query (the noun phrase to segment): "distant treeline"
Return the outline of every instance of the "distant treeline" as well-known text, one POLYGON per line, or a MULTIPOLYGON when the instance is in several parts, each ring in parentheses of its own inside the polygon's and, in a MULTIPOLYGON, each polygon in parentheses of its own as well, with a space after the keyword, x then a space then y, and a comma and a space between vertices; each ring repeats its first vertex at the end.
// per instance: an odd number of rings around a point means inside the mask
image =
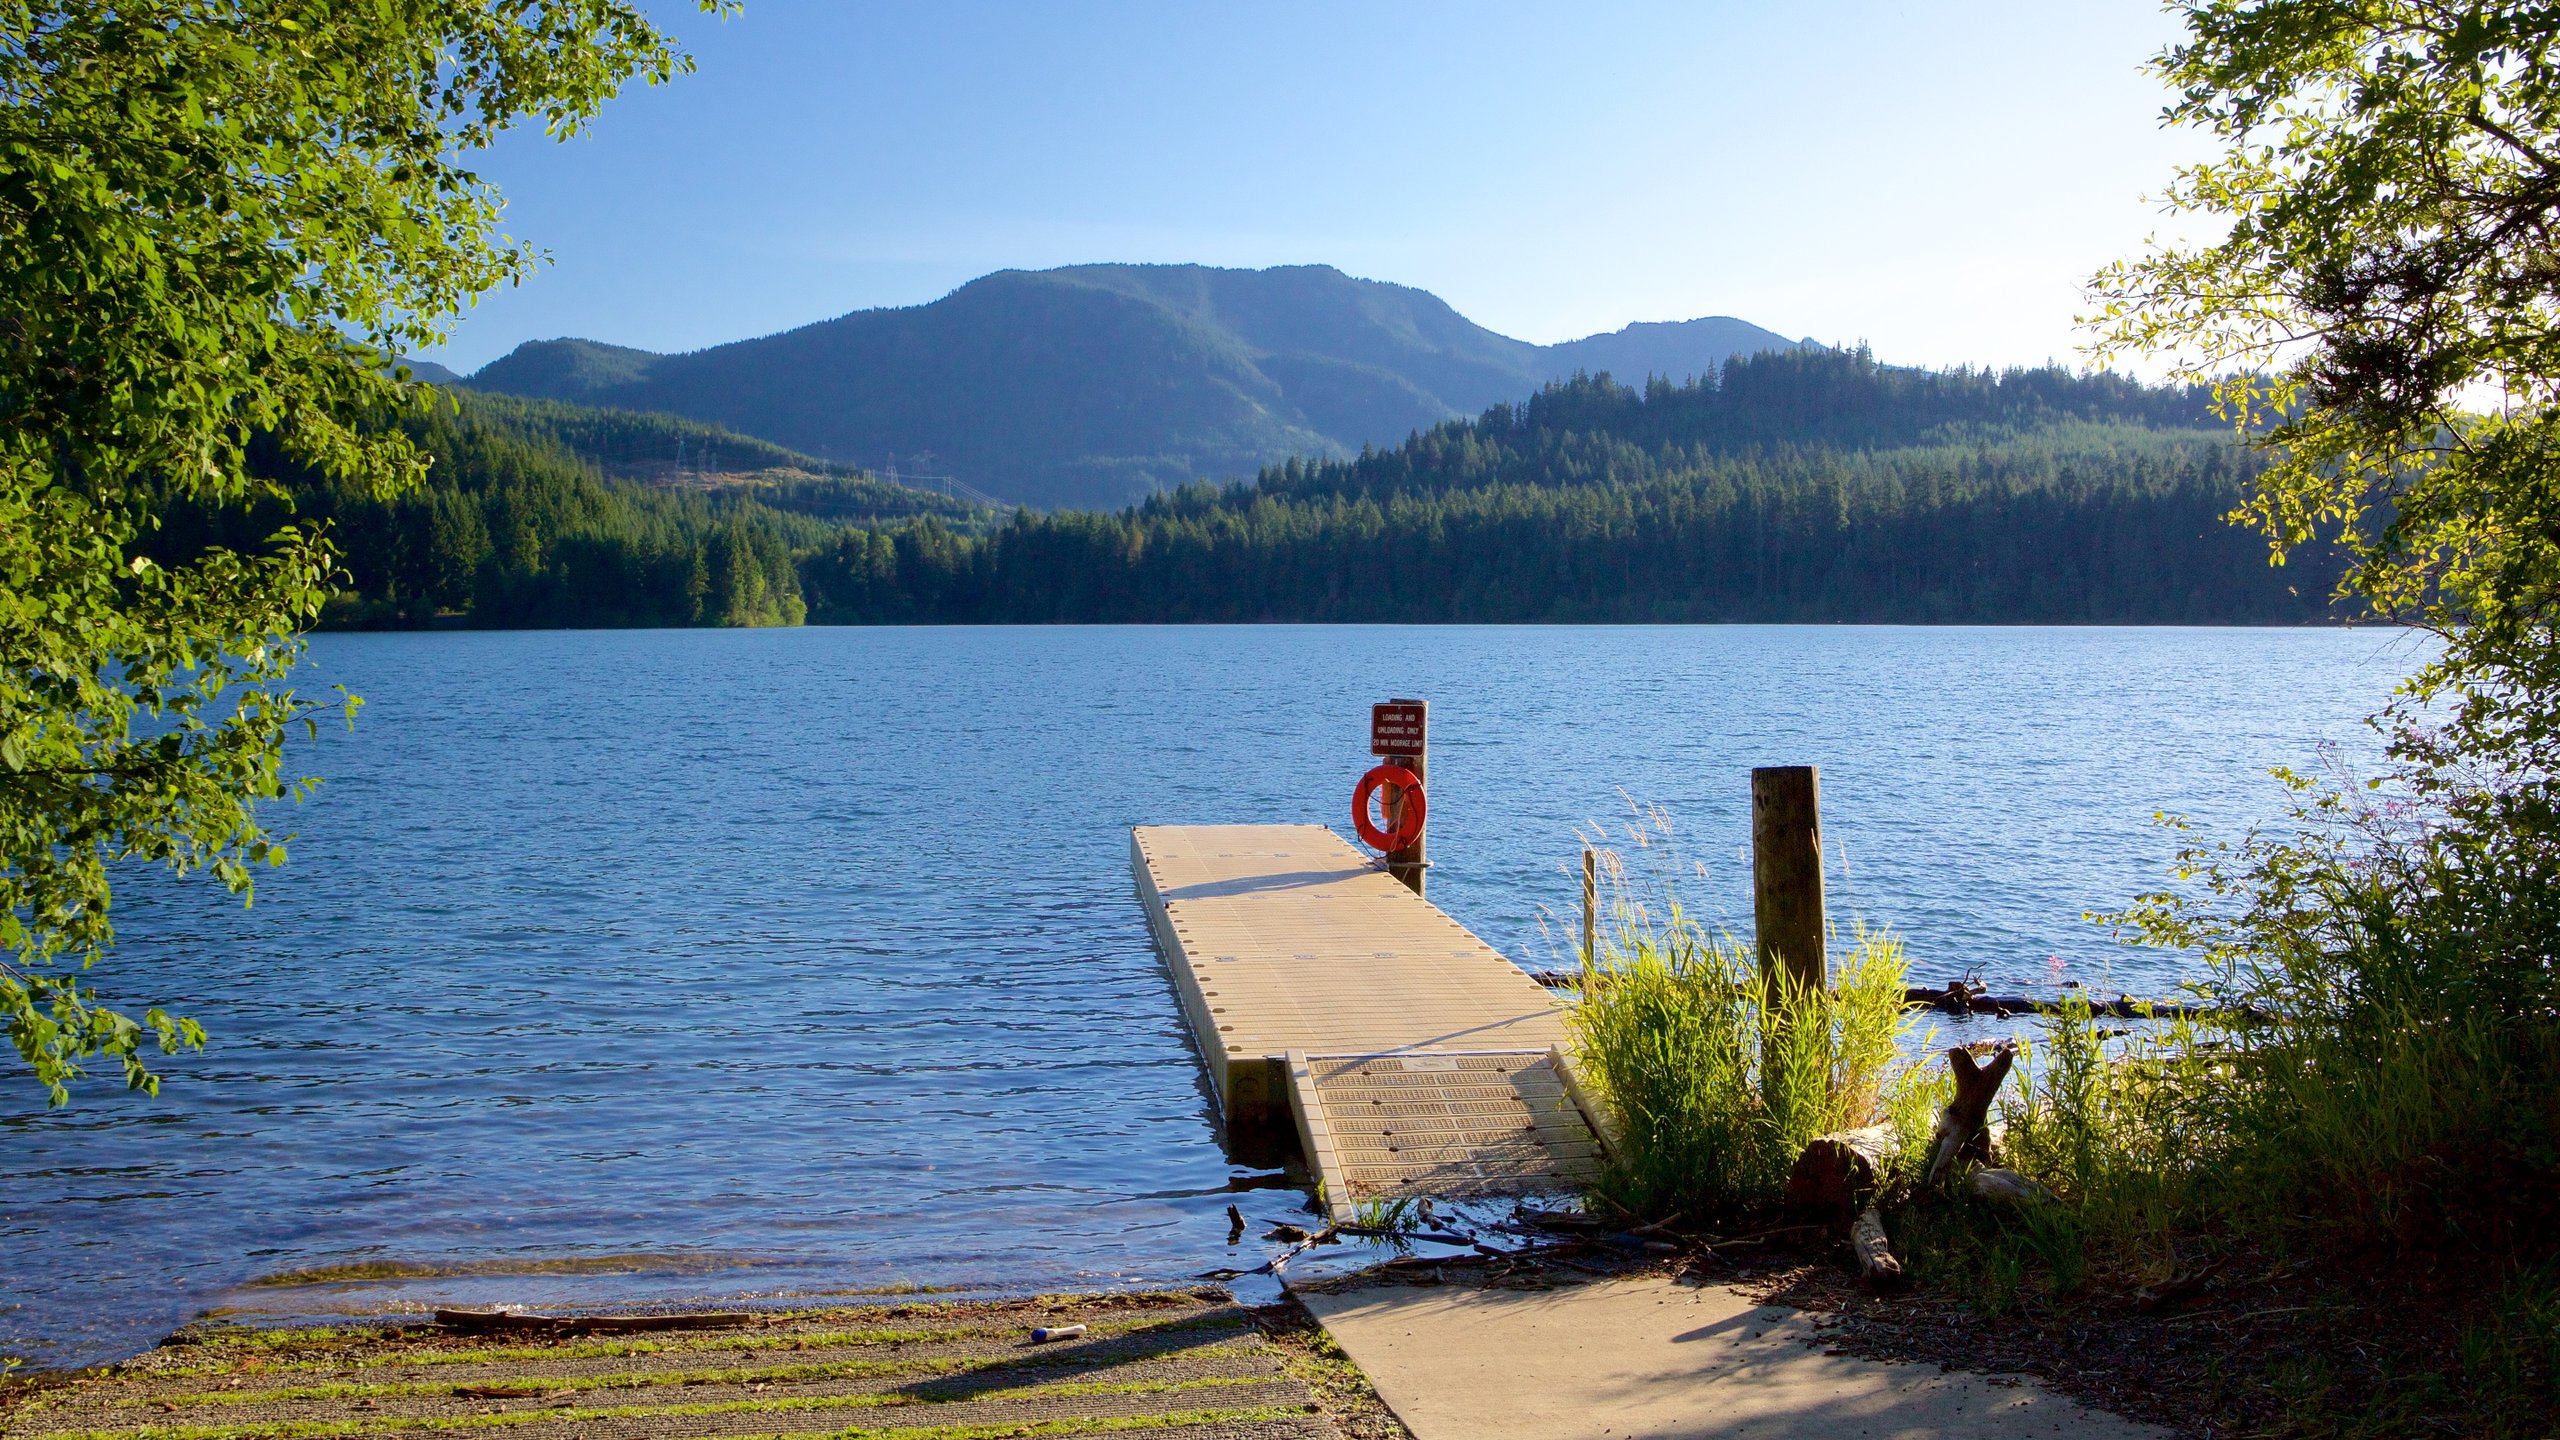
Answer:
MULTIPOLYGON (((1879 366, 1866 354, 1807 350, 1740 359, 1700 382, 1635 389, 1587 376, 1348 461, 1289 461, 1242 485, 1194 485, 1121 512, 994 513, 847 472, 806 470, 780 484, 675 489, 607 478, 610 465, 670 450, 688 422, 546 402, 467 398, 460 411, 426 405, 398 420, 434 460, 426 488, 387 502, 327 484, 267 455, 304 514, 332 524, 353 579, 331 622, 350 625, 615 626, 873 623, 1244 621, 1774 621, 2305 623, 2325 617, 2335 565, 2269 566, 2262 541, 2224 521, 2260 460, 2211 417, 2205 394, 2059 370, 1923 372, 1879 366)), ((283 517, 274 507, 253 516, 173 516, 166 546, 250 542, 283 517)), ((800 458, 717 432, 747 460, 785 470, 800 458)))
POLYGON ((798 562, 829 547, 847 527, 829 511, 873 524, 909 523, 920 512, 942 527, 982 527, 991 517, 971 507, 854 475, 814 474, 779 485, 677 488, 608 480, 596 461, 569 448, 571 435, 595 445, 653 451, 710 430, 691 421, 468 396, 458 413, 449 402, 424 402, 395 420, 431 461, 425 486, 389 500, 317 477, 268 445, 253 450, 253 465, 285 483, 293 501, 215 513, 168 504, 157 547, 180 556, 209 543, 248 547, 292 515, 327 523, 341 551, 350 582, 325 620, 336 627, 417 627, 442 623, 498 627, 753 626, 799 624, 806 618, 798 562))
POLYGON ((1805 350, 1734 362, 1718 379, 1635 391, 1604 378, 1582 378, 1350 461, 1284 464, 1247 485, 1186 488, 1117 514, 1022 514, 983 540, 925 523, 847 533, 801 565, 811 620, 823 623, 990 621, 1726 621, 2304 623, 2324 617, 2335 566, 2270 567, 2262 541, 2224 521, 2261 460, 2211 416, 2207 394, 2057 370, 1932 373, 1881 367, 1865 354, 1805 350))

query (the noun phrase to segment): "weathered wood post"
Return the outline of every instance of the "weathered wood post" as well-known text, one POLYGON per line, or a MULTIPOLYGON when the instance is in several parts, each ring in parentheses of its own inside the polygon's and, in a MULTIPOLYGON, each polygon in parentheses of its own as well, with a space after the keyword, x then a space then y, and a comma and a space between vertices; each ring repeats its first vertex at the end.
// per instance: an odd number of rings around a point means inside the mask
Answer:
POLYGON ((1810 992, 1827 988, 1826 925, 1816 766, 1761 767, 1752 771, 1752 822, 1755 928, 1762 972, 1772 979, 1783 973, 1796 990, 1810 992))
MULTIPOLYGON (((1425 784, 1427 803, 1427 702, 1413 699, 1397 699, 1372 707, 1372 752, 1384 761, 1408 769, 1425 784)), ((1385 855, 1388 872, 1419 896, 1425 895, 1427 869, 1426 838, 1418 834, 1413 844, 1385 855)), ((1382 806, 1391 832, 1400 826, 1403 818, 1403 788, 1389 785, 1382 790, 1382 806)))
POLYGON ((1596 852, 1586 846, 1582 856, 1582 948, 1583 964, 1596 969, 1598 960, 1597 943, 1597 903, 1596 852))

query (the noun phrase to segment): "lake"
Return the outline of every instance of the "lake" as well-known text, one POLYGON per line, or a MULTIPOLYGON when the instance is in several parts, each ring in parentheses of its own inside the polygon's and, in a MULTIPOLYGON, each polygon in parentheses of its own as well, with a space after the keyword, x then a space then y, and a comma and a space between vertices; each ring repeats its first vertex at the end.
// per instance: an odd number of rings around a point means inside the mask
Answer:
POLYGON ((1431 898, 1521 962, 1554 963, 1540 914, 1576 903, 1577 827, 1626 827, 1629 796, 1673 815, 1695 906, 1748 932, 1748 769, 1820 765, 1834 914, 1902 932, 1921 981, 1977 971, 1997 987, 2048 990, 2061 978, 2156 994, 2180 978, 2177 958, 2123 948, 2080 916, 2158 882, 2170 845, 2150 816, 2176 810, 2223 834, 2278 807, 2266 767, 2370 753, 2360 721, 2423 654, 2413 638, 2381 630, 1202 627, 330 635, 314 641, 309 689, 343 683, 369 700, 358 728, 301 748, 293 767, 329 780, 285 825, 299 837, 246 911, 208 886, 142 878, 118 894, 124 944, 98 978, 125 1008, 179 999, 213 1032, 207 1052, 171 1061, 157 1101, 92 1083, 59 1113, 15 1079, 0 1110, 0 1348, 57 1364, 128 1355, 212 1306, 316 1312, 419 1302, 825 1294, 910 1283, 1041 1289, 1178 1279, 1227 1262, 1225 1206, 1278 1218, 1297 1200, 1228 1166, 1129 878, 1127 827, 1137 823, 1324 821, 1345 832, 1372 701, 1411 694, 1432 702, 1431 898), (363 1283, 252 1286, 260 1278, 367 1263, 421 1272, 363 1283))

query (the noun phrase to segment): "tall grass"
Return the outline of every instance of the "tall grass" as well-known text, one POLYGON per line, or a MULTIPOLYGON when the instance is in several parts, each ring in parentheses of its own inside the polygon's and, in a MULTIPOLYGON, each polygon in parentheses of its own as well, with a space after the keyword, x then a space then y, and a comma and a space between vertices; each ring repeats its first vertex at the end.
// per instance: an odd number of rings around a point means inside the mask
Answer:
POLYGON ((1789 1170, 1806 1142, 1823 1133, 1890 1120, 1924 1130, 1930 1102, 1924 1088, 1898 1082, 1893 1073, 1912 1023, 1903 1006, 1906 966, 1900 942, 1888 933, 1858 930, 1827 992, 1763 972, 1752 952, 1729 936, 1709 933, 1686 913, 1665 886, 1649 903, 1633 894, 1613 856, 1613 901, 1597 955, 1583 957, 1583 998, 1574 1015, 1577 1062, 1616 1114, 1623 1142, 1605 1170, 1600 1193, 1627 1211, 1658 1218, 1677 1213, 1704 1224, 1762 1216, 1780 1200, 1789 1170))
POLYGON ((2153 943, 2190 949, 2209 966, 2208 994, 2258 1015, 2252 1023, 2172 1025, 2103 1050, 2085 1006, 2050 1020, 2028 1054, 2026 1081, 2006 1112, 2010 1160, 2070 1198, 2092 1224, 2118 1238, 2182 1227, 2318 1249, 2459 1254, 2539 1264, 2560 1245, 2560 889, 2550 833, 2462 834, 2399 805, 2367 802, 2296 779, 2303 792, 2292 833, 2184 852, 2181 871, 2202 894, 2157 893, 2115 919, 2153 943))
POLYGON ((2086 1226, 2119 1242, 2171 1255, 2176 1231, 2198 1210, 2203 1189, 2229 1151, 2231 1102, 2237 1077, 2230 1026, 2188 1017, 2112 1037, 2100 1028, 2084 993, 2073 990, 2023 1046, 2015 1084, 2001 1107, 2003 1164, 2039 1179, 2068 1203, 2086 1226))

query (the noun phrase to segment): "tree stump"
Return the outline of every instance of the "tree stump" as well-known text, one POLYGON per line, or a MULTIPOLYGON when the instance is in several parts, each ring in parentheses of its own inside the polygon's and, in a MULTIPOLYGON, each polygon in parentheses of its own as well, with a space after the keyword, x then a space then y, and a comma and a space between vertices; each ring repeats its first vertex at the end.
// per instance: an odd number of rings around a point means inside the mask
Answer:
POLYGON ((1789 1209, 1807 1219, 1834 1226, 1845 1226, 1872 1201, 1900 1148, 1893 1127, 1879 1125, 1822 1136, 1808 1143, 1791 1171, 1786 1198, 1789 1209))
POLYGON ((1956 1087, 1955 1098, 1941 1111, 1931 1141, 1931 1161, 1923 1185, 1933 1189, 1945 1178, 1960 1155, 1986 1162, 1989 1157, 1985 1126, 1989 1107, 2015 1060, 2015 1044, 2005 1040, 1996 1047, 1989 1065, 1978 1064, 1969 1048, 1959 1046, 1947 1052, 1956 1087))

